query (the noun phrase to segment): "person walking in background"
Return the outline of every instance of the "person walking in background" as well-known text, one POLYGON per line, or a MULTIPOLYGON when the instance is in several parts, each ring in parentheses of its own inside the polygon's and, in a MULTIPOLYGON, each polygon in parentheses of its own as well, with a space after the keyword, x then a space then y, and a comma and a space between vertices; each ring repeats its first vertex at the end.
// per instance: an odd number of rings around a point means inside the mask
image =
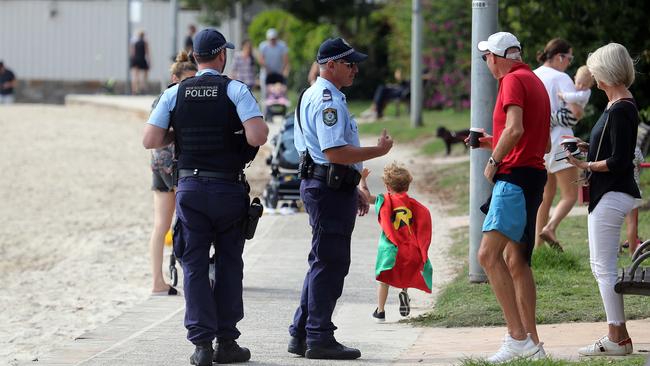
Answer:
MULTIPOLYGON (((165 283, 162 272, 163 252, 165 236, 170 227, 173 218, 175 202, 174 184, 172 175, 174 152, 174 143, 161 148, 153 149, 151 158, 152 180, 152 188, 154 199, 154 225, 149 244, 151 257, 153 282, 152 295, 174 295, 178 293, 175 288, 165 283)), ((175 61, 170 68, 172 84, 168 88, 187 78, 195 75, 197 71, 196 65, 190 61, 186 51, 180 51, 176 57, 175 61)), ((154 102, 152 108, 157 106, 160 96, 154 102)))
POLYGON ((256 84, 256 64, 252 52, 252 46, 250 40, 247 39, 242 42, 240 51, 235 54, 231 78, 238 80, 244 83, 252 90, 256 84))
POLYGON ((538 55, 537 60, 544 64, 533 71, 542 81, 547 91, 550 102, 552 119, 550 132, 551 140, 551 151, 545 155, 545 163, 548 174, 548 179, 544 192, 544 198, 537 215, 535 243, 540 246, 545 242, 558 251, 563 251, 562 247, 557 240, 556 231, 559 224, 574 206, 578 195, 578 186, 572 183, 578 178, 578 171, 565 160, 556 161, 555 156, 563 150, 560 144, 563 135, 573 136, 572 128, 583 115, 583 107, 572 103, 567 107, 558 95, 568 93, 575 93, 576 89, 571 79, 565 72, 573 60, 573 51, 571 45, 565 40, 557 38, 548 42, 543 52, 538 55), (559 185, 561 198, 549 220, 549 213, 559 185))
POLYGON ((360 180, 363 161, 385 155, 392 147, 393 141, 384 130, 376 146, 360 147, 357 125, 350 114, 342 88, 351 86, 358 71, 357 64, 365 60, 368 56, 357 51, 340 38, 326 40, 320 45, 316 59, 320 66, 320 74, 315 83, 300 96, 295 116, 294 141, 296 148, 301 154, 301 180, 300 195, 309 216, 309 222, 312 229, 311 250, 308 256, 309 269, 305 277, 300 302, 288 331, 291 336, 287 352, 313 359, 357 359, 362 353, 357 349, 347 347, 337 342, 334 336, 335 326, 331 319, 338 299, 342 294, 345 276, 349 273, 352 234, 356 215, 365 215, 370 207, 364 195, 360 194, 357 187, 360 180))
POLYGON ((278 39, 278 33, 276 29, 271 28, 266 31, 266 40, 261 43, 258 48, 259 54, 258 60, 260 67, 260 87, 262 96, 261 100, 265 100, 266 96, 265 86, 276 82, 285 83, 289 73, 289 58, 288 53, 289 49, 284 41, 278 39))
POLYGON ((10 104, 14 103, 15 99, 14 94, 14 89, 16 86, 16 81, 15 74, 9 69, 4 66, 4 62, 0 60, 0 104, 10 104))
POLYGON ((133 95, 137 95, 143 92, 148 82, 148 71, 151 65, 150 62, 148 42, 145 39, 145 31, 139 31, 137 39, 130 47, 131 67, 131 92, 133 95))
POLYGON ((194 24, 190 24, 188 27, 188 33, 185 38, 184 43, 184 49, 189 55, 192 51, 193 47, 193 39, 196 33, 196 28, 194 24))
POLYGON ((546 176, 543 157, 545 152, 549 150, 548 141, 550 121, 550 103, 544 85, 521 59, 521 45, 515 36, 506 32, 499 32, 478 43, 478 49, 495 79, 499 80, 499 88, 493 115, 493 137, 488 135, 480 139, 480 147, 492 150, 492 154, 485 168, 484 174, 488 181, 495 183, 489 203, 481 207, 486 215, 482 229, 483 235, 478 255, 479 262, 486 272, 490 284, 503 312, 508 332, 500 349, 487 361, 499 363, 522 357, 536 359, 545 357, 545 352, 537 334, 535 314, 536 302, 536 290, 531 267, 531 259, 534 246, 535 220, 542 198, 546 176))
POLYGON ((385 165, 382 179, 388 193, 375 196, 370 193, 366 180, 370 172, 367 168, 363 168, 360 190, 369 202, 374 202, 382 232, 379 240, 375 271, 375 277, 378 282, 377 296, 378 304, 372 315, 377 322, 385 322, 385 306, 390 286, 402 289, 398 296, 400 305, 399 310, 401 316, 408 316, 410 312, 410 298, 406 289, 413 287, 431 294, 432 278, 432 269, 428 254, 432 231, 431 215, 426 207, 408 195, 408 190, 413 178, 408 170, 396 163, 385 165))
POLYGON ((626 327, 622 294, 615 293, 614 286, 617 280, 617 259, 620 235, 624 218, 634 208, 635 198, 641 198, 639 190, 634 178, 634 157, 639 119, 637 107, 629 88, 635 80, 634 62, 625 47, 616 43, 611 43, 596 50, 587 58, 587 65, 598 86, 607 96, 609 103, 591 131, 590 144, 580 143, 583 149, 588 148, 587 161, 577 160, 569 153, 568 163, 587 171, 590 190, 590 200, 588 208, 588 238, 591 268, 598 285, 603 302, 608 324, 608 334, 578 351, 583 356, 620 355, 632 354, 633 346, 626 327))
POLYGON ((227 59, 226 49, 235 47, 216 29, 203 29, 194 39, 193 53, 199 70, 195 76, 165 90, 145 127, 143 143, 146 149, 165 146, 174 141, 176 150, 178 182, 176 197, 177 220, 174 232, 174 252, 183 265, 185 304, 185 324, 188 340, 196 346, 189 360, 193 365, 211 366, 213 362, 222 363, 247 362, 250 358, 250 351, 236 344, 240 334, 236 324, 244 317, 243 298, 243 269, 244 229, 242 223, 247 216, 249 207, 248 187, 243 170, 267 139, 268 129, 256 100, 246 85, 223 75, 227 59), (215 253, 214 283, 211 287, 209 273, 209 255, 213 242, 215 253), (217 350, 213 350, 213 341, 217 337, 217 350))

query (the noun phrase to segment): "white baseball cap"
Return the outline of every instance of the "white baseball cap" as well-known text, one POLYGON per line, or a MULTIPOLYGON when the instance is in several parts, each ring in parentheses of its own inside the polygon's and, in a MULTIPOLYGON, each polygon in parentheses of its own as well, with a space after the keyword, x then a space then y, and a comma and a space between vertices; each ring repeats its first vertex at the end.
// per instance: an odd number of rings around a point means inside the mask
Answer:
POLYGON ((276 29, 272 28, 271 28, 267 30, 266 34, 266 38, 267 40, 274 39, 278 37, 278 33, 276 29))
POLYGON ((521 51, 521 47, 520 43, 514 35, 508 32, 499 32, 489 36, 487 41, 479 41, 478 46, 479 51, 484 52, 488 51, 496 55, 501 57, 505 57, 508 49, 512 47, 516 47, 521 51))

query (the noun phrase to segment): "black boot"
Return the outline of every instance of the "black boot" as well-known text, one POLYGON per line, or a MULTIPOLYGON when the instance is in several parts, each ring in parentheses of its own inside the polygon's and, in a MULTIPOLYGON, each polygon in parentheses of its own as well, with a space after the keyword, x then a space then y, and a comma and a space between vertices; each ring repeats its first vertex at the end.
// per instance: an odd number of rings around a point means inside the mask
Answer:
POLYGON ((217 348, 214 353, 213 361, 219 364, 236 363, 249 361, 251 356, 250 351, 246 348, 239 346, 235 340, 225 339, 219 339, 217 348))
POLYGON ((294 354, 305 357, 306 347, 306 338, 295 337, 291 336, 288 346, 288 352, 294 354))
POLYGON ((213 349, 211 341, 210 343, 204 343, 196 344, 194 353, 190 357, 190 364, 200 366, 212 366, 212 361, 213 349))
POLYGON ((325 346, 309 346, 306 351, 305 356, 309 359, 326 359, 347 360, 356 359, 362 356, 358 349, 347 347, 335 341, 333 344, 325 346))

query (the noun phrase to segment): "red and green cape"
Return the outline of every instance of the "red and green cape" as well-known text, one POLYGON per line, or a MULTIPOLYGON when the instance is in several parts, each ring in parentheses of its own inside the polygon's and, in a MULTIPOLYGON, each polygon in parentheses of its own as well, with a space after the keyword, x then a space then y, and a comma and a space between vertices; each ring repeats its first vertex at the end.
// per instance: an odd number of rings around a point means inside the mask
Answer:
POLYGON ((379 241, 375 273, 377 280, 397 288, 416 288, 431 294, 432 278, 432 267, 427 254, 431 239, 432 228, 431 217, 427 208, 404 193, 390 193, 385 195, 379 194, 375 203, 375 207, 382 230, 379 241))

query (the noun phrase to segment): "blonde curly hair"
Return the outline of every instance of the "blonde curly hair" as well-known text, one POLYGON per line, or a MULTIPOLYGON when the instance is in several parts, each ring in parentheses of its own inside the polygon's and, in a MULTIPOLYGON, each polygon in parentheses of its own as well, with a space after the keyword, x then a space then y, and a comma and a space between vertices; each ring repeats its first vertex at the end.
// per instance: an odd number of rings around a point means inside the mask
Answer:
POLYGON ((396 162, 385 165, 382 178, 387 187, 390 188, 393 192, 398 193, 407 192, 411 183, 413 178, 409 171, 404 167, 396 162))

